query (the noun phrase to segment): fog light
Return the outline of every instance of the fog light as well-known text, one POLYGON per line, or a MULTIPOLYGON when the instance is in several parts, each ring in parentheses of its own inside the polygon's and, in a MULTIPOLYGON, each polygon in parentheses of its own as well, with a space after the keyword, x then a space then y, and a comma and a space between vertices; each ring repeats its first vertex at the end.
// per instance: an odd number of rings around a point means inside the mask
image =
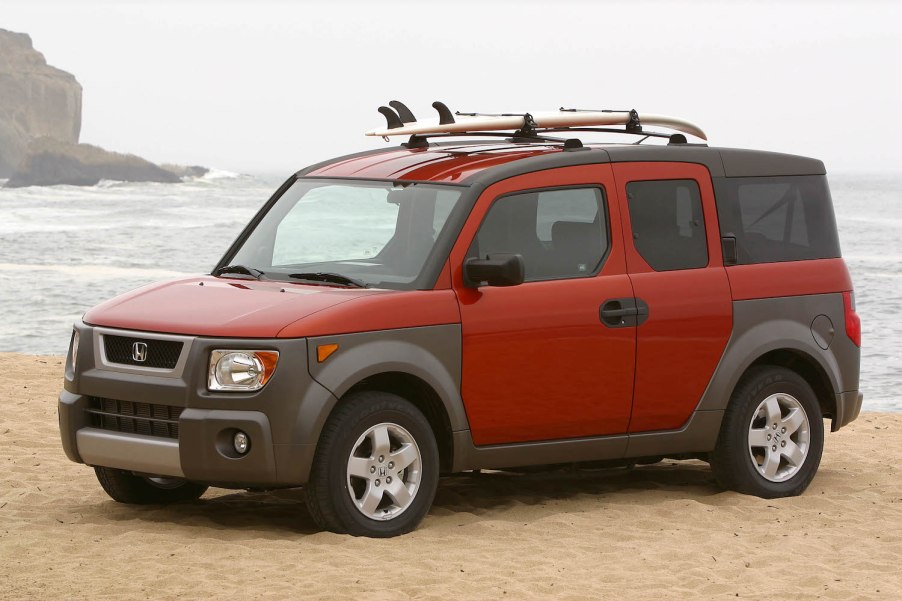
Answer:
POLYGON ((233 442, 234 448, 236 452, 243 455, 248 451, 250 443, 249 437, 245 432, 239 431, 234 435, 233 442))

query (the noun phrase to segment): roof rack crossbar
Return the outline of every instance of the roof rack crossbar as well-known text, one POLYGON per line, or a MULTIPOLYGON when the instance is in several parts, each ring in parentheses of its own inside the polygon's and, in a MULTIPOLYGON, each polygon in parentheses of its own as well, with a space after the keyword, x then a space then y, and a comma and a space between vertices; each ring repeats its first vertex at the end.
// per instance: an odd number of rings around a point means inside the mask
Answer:
POLYGON ((566 143, 568 139, 555 137, 539 136, 521 137, 515 136, 516 132, 501 132, 497 131, 483 132, 477 131, 473 132, 438 133, 434 134, 413 134, 406 143, 400 145, 406 148, 424 148, 428 146, 428 139, 435 138, 478 137, 498 137, 508 139, 514 142, 537 142, 566 143))

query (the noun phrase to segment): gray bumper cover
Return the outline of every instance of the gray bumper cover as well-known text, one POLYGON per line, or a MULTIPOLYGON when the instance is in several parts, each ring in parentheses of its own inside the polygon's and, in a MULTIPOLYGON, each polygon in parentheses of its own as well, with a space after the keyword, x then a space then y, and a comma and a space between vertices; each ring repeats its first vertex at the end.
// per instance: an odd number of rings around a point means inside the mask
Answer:
MULTIPOLYGON (((99 362, 92 346, 96 343, 91 327, 80 323, 75 326, 81 331, 77 371, 73 372, 67 360, 64 388, 59 397, 58 410, 62 445, 68 458, 77 462, 155 475, 181 477, 194 481, 231 488, 271 488, 303 485, 308 477, 319 432, 312 427, 311 415, 318 415, 335 401, 333 395, 310 377, 307 368, 307 340, 192 339, 179 362, 183 368, 167 375, 112 367, 99 362), (254 348, 279 350, 280 358, 276 373, 261 391, 250 393, 215 393, 207 390, 206 373, 209 354, 213 348, 254 348), (93 397, 182 407, 178 439, 109 430, 97 428, 86 411, 93 397), (238 429, 250 435, 251 445, 247 454, 238 455, 231 446, 234 434, 238 429)), ((136 333, 152 339, 154 334, 136 333)))

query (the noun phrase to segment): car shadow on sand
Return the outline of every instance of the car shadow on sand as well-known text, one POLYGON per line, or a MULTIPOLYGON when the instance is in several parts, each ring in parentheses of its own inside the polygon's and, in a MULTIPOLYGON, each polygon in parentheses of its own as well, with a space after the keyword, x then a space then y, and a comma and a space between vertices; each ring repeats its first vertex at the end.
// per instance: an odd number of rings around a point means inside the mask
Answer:
POLYGON ((707 464, 699 461, 667 461, 651 465, 622 468, 590 468, 560 467, 555 469, 516 471, 490 471, 469 473, 447 477, 440 484, 433 507, 433 513, 440 509, 455 511, 461 510, 484 516, 513 505, 543 505, 549 502, 573 500, 583 495, 596 496, 611 504, 634 503, 638 494, 645 496, 648 504, 679 497, 698 500, 723 492, 717 485, 707 464))
MULTIPOLYGON (((642 495, 644 503, 653 504, 679 498, 691 499, 700 502, 723 491, 716 484, 707 464, 696 461, 666 462, 633 468, 591 469, 566 467, 522 472, 506 471, 468 472, 441 478, 430 516, 463 515, 484 519, 498 519, 506 509, 519 505, 544 505, 550 502, 567 502, 588 495, 597 496, 601 502, 616 505, 636 502, 636 495, 642 495)), ((292 535, 303 536, 321 532, 310 516, 304 503, 304 491, 300 489, 268 491, 227 491, 212 489, 198 501, 165 505, 125 505, 107 501, 97 504, 84 504, 71 508, 82 520, 97 523, 139 522, 150 525, 162 523, 187 526, 203 530, 206 537, 236 539, 252 532, 254 537, 284 538, 292 535)), ((420 528, 428 528, 428 521, 420 528)))

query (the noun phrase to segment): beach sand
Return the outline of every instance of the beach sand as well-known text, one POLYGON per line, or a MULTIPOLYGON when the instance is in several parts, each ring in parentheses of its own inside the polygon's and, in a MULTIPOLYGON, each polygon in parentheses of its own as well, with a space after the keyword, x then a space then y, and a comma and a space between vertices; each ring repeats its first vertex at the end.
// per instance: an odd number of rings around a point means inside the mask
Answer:
POLYGON ((369 600, 444 599, 892 599, 902 599, 902 483, 898 465, 902 448, 902 414, 865 413, 849 427, 828 436, 820 471, 805 495, 796 498, 765 500, 719 490, 706 463, 668 461, 631 470, 565 471, 525 475, 494 472, 447 477, 441 481, 433 509, 415 533, 391 540, 370 540, 317 531, 304 506, 302 490, 252 493, 212 489, 198 502, 165 507, 128 506, 115 503, 103 493, 90 468, 67 461, 59 444, 55 401, 62 382, 62 358, 26 356, 0 353, 0 475, 0 598, 7 599, 322 599, 363 597, 369 600))

